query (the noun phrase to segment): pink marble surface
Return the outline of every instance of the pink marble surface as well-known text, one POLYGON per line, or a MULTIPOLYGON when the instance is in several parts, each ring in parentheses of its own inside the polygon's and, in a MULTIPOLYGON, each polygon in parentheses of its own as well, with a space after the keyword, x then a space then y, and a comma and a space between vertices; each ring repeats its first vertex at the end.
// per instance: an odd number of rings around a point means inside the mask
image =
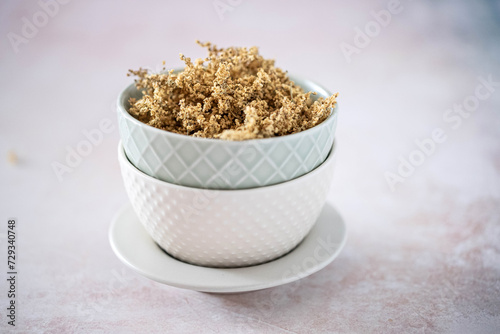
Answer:
MULTIPOLYGON (((357 26, 362 30, 374 19, 371 12, 389 8, 389 1, 340 2, 258 1, 128 1, 112 2, 75 0, 62 5, 22 42, 11 44, 12 33, 22 37, 23 22, 44 19, 39 2, 3 1, 0 5, 0 77, 2 106, 0 110, 0 241, 1 277, 5 277, 6 217, 18 218, 18 314, 16 330, 8 326, 2 310, 0 332, 39 333, 390 333, 497 333, 500 327, 500 85, 496 85, 468 116, 446 121, 447 109, 473 102, 480 77, 499 82, 499 7, 494 1, 456 2, 402 1, 390 21, 347 61, 341 50, 342 43, 354 44, 357 26), (124 266, 110 250, 107 233, 113 214, 127 202, 116 159, 118 136, 113 103, 119 91, 131 81, 124 75, 128 69, 146 66, 155 69, 164 59, 169 67, 180 67, 179 52, 198 58, 204 54, 194 43, 194 39, 209 40, 221 45, 258 45, 265 56, 276 58, 278 66, 312 79, 341 94, 337 169, 329 199, 348 221, 349 241, 337 260, 322 271, 293 284, 257 292, 229 295, 206 294, 163 286, 138 275, 124 266), (59 180, 52 166, 54 162, 64 163, 68 147, 74 148, 85 138, 82 132, 94 129, 107 118, 115 125, 79 164, 59 180), (419 148, 415 142, 430 138, 438 127, 446 138, 414 171, 391 189, 386 179, 386 172, 397 173, 400 155, 407 160, 419 148), (7 163, 8 152, 16 152, 18 164, 7 163), (219 16, 213 4, 231 6, 219 16)), ((5 279, 0 279, 0 309, 7 307, 5 279)))

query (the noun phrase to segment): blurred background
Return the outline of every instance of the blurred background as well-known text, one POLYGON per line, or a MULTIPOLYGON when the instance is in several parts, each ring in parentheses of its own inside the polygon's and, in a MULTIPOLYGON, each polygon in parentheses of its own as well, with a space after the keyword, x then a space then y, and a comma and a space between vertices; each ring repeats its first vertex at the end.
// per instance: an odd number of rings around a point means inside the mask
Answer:
MULTIPOLYGON (((500 1, 492 1, 278 1, 220 0, 196 1, 118 1, 44 0, 0 2, 0 211, 0 237, 5 249, 7 217, 18 218, 19 270, 19 328, 27 331, 82 332, 93 331, 129 333, 141 329, 195 332, 201 329, 216 332, 341 332, 394 331, 487 332, 500 327, 500 1), (121 90, 133 81, 125 75, 129 69, 148 68, 153 70, 181 67, 180 52, 193 59, 206 56, 195 40, 210 41, 220 47, 257 46, 263 56, 276 59, 276 66, 317 82, 333 92, 339 92, 340 119, 337 133, 338 153, 337 168, 329 198, 346 220, 350 234, 346 249, 332 265, 307 279, 296 289, 285 286, 274 289, 287 298, 268 305, 265 292, 221 297, 164 287, 125 269, 109 248, 107 233, 113 214, 127 202, 115 153, 119 139, 114 103, 121 90), (69 167, 65 158, 104 120, 114 124, 86 156, 69 167), (430 138, 437 128, 446 139, 405 174, 398 171, 403 161, 417 157, 418 143, 430 138)), ((2 310, 8 301, 1 297, 2 310)))

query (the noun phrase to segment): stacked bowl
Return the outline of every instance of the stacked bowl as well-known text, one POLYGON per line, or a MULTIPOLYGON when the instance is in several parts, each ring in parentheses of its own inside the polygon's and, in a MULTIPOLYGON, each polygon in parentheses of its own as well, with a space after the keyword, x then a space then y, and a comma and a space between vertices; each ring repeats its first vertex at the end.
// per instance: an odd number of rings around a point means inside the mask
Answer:
MULTIPOLYGON (((337 121, 337 106, 325 121, 310 129, 287 136, 240 141, 200 138, 178 134, 155 128, 139 121, 128 113, 130 98, 141 98, 141 92, 132 84, 121 93, 118 100, 118 116, 121 141, 118 150, 119 161, 126 190, 134 210, 145 229, 157 244, 170 255, 182 261, 201 266, 216 267, 238 267, 254 265, 270 261, 282 256, 295 248, 311 230, 324 205, 331 181, 335 155, 334 137, 337 121)), ((309 81, 290 76, 292 80, 307 91, 317 91, 316 98, 330 95, 325 89, 309 81)))

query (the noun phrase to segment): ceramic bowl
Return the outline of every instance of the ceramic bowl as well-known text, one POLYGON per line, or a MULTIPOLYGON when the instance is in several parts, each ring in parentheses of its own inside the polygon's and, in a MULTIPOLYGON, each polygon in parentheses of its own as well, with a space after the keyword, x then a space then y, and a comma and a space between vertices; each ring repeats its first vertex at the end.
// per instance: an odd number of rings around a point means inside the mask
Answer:
MULTIPOLYGON (((120 134, 126 154, 132 164, 145 173, 160 180, 179 185, 210 189, 244 189, 277 184, 304 175, 318 166, 325 160, 333 143, 337 122, 337 107, 335 107, 328 119, 313 128, 291 135, 270 138, 241 141, 232 141, 192 137, 161 130, 145 124, 132 117, 127 111, 130 106, 128 102, 130 97, 141 98, 141 92, 132 84, 123 91, 118 99, 118 117, 120 134)), ((318 93, 316 97, 325 97, 332 95, 321 87, 307 80, 291 77, 293 81, 300 85, 307 91, 314 91, 318 93)))
POLYGON ((275 185, 250 189, 234 190, 211 190, 181 186, 156 179, 140 171, 128 160, 120 142, 118 151, 119 161, 126 190, 134 210, 145 229, 155 242, 169 254, 177 259, 193 264, 211 267, 240 267, 258 264, 273 260, 289 252, 299 244, 312 228, 324 205, 331 183, 335 154, 334 145, 325 162, 311 172, 292 180, 275 185))

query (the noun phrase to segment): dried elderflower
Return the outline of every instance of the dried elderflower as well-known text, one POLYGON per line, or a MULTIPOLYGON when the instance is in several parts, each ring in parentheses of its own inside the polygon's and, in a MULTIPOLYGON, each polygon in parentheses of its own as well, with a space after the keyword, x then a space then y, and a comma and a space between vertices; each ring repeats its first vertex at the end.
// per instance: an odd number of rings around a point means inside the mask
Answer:
POLYGON ((209 57, 193 61, 180 53, 180 59, 185 62, 185 69, 177 74, 172 70, 165 73, 150 73, 145 69, 129 70, 129 75, 136 75, 136 87, 144 91, 141 99, 131 99, 129 113, 140 121, 157 128, 176 133, 198 137, 232 140, 242 140, 280 136, 296 133, 316 126, 327 118, 335 104, 338 93, 324 99, 320 98, 313 102, 311 96, 312 92, 306 92, 299 86, 289 79, 286 72, 274 66, 274 60, 266 59, 259 55, 257 47, 245 48, 230 47, 225 49, 218 49, 214 44, 196 42, 201 46, 207 48, 209 57))

